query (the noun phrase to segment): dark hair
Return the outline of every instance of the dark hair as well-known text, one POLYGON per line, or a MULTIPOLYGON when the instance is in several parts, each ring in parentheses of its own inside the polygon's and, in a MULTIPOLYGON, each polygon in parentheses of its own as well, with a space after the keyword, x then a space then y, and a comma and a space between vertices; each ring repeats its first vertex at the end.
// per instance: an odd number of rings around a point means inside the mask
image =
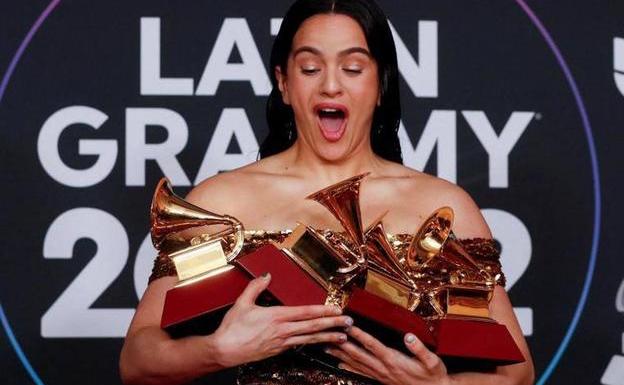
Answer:
POLYGON ((284 151, 294 143, 297 137, 293 109, 283 102, 274 71, 278 66, 285 72, 294 36, 302 23, 308 18, 318 14, 344 14, 358 22, 363 31, 372 56, 376 60, 381 93, 379 106, 375 109, 371 131, 371 143, 374 153, 388 160, 402 164, 402 159, 398 134, 398 128, 401 114, 399 90, 397 57, 393 38, 385 15, 373 0, 298 0, 289 9, 284 19, 272 49, 270 61, 270 73, 273 89, 267 102, 266 112, 269 129, 268 135, 260 146, 260 157, 263 158, 284 151))

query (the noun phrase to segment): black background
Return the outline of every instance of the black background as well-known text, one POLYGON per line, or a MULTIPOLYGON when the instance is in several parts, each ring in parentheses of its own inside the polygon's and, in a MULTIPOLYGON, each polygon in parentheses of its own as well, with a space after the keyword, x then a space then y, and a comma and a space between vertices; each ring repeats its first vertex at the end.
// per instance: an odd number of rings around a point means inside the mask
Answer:
MULTIPOLYGON (((146 168, 146 186, 125 187, 124 136, 124 109, 130 107, 164 107, 182 114, 189 127, 189 143, 178 159, 193 182, 222 108, 244 107, 259 141, 267 130, 263 117, 265 97, 255 97, 248 83, 222 83, 216 96, 141 96, 139 92, 139 18, 149 16, 161 16, 162 68, 167 76, 193 77, 196 86, 224 17, 246 17, 266 66, 272 39, 269 32, 269 18, 282 16, 289 1, 271 2, 261 6, 249 1, 174 3, 165 1, 109 2, 63 1, 44 23, 23 55, 0 104, 0 124, 4 184, 2 195, 3 262, 0 300, 19 342, 45 384, 88 382, 106 384, 118 382, 117 363, 121 338, 45 339, 40 337, 40 317, 93 256, 96 247, 88 239, 77 243, 72 260, 44 260, 41 253, 44 235, 55 217, 75 207, 96 207, 116 216, 124 225, 130 241, 130 256, 125 270, 93 305, 97 307, 136 307, 132 273, 134 257, 147 231, 146 205, 161 171, 152 161, 146 168), (111 138, 119 140, 119 155, 113 172, 101 183, 82 190, 61 185, 46 174, 37 157, 36 142, 41 125, 54 112, 69 105, 89 105, 109 115, 109 119, 97 133, 77 127, 68 129, 60 143, 62 158, 73 167, 88 167, 94 160, 77 156, 76 145, 78 138, 111 138)), ((402 85, 403 121, 415 144, 433 108, 457 111, 458 183, 470 192, 481 207, 507 210, 522 220, 532 234, 533 252, 529 268, 509 293, 515 306, 532 306, 534 335, 528 337, 539 378, 543 374, 568 327, 579 298, 588 263, 593 229, 594 199, 588 146, 577 106, 562 71, 537 29, 515 1, 481 2, 431 1, 379 1, 414 56, 417 51, 417 20, 438 20, 439 97, 415 98, 406 85, 402 85), (501 129, 512 111, 538 111, 542 118, 533 120, 509 157, 509 189, 489 188, 486 154, 459 111, 484 109, 493 126, 501 129)), ((548 384, 598 383, 612 355, 622 354, 623 315, 615 312, 615 295, 624 274, 619 248, 622 182, 621 178, 624 101, 613 80, 613 37, 624 37, 624 4, 616 2, 565 1, 533 2, 528 3, 555 39, 580 89, 592 125, 600 169, 602 229, 596 269, 587 305, 569 346, 548 384)), ((31 25, 48 3, 41 1, 0 3, 0 75, 4 72, 31 25)), ((3 384, 25 384, 30 380, 3 333, 1 347, 3 384)), ((425 170, 436 173, 434 156, 425 170)), ((163 140, 156 129, 152 141, 163 140)), ((181 195, 189 188, 177 188, 181 195)))

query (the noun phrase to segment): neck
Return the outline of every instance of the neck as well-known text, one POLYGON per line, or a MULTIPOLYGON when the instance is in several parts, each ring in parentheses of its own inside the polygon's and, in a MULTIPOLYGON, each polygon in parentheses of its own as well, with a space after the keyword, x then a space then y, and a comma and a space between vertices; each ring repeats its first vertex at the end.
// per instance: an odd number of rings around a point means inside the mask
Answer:
POLYGON ((326 186, 356 175, 366 172, 370 172, 374 175, 381 171, 383 160, 374 153, 368 141, 363 143, 347 156, 342 159, 331 161, 321 158, 309 147, 302 140, 298 139, 288 151, 288 157, 291 171, 298 176, 316 181, 321 186, 326 186))

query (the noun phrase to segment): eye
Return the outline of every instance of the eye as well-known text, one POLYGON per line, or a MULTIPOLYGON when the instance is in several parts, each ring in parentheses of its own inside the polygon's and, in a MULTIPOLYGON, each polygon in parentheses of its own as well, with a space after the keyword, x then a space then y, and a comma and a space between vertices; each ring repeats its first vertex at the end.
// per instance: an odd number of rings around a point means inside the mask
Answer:
POLYGON ((320 71, 318 70, 320 69, 313 67, 303 67, 302 69, 301 67, 301 72, 305 75, 313 75, 320 71))
POLYGON ((360 74, 364 71, 361 68, 357 67, 346 67, 342 69, 349 75, 355 75, 360 74))

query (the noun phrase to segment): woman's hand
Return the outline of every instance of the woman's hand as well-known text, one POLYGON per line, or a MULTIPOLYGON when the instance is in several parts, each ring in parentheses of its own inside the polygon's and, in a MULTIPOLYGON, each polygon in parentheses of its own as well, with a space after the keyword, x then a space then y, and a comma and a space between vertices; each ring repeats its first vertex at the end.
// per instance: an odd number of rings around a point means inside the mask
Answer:
POLYGON ((397 385, 402 384, 434 384, 447 385, 451 382, 444 364, 440 358, 432 352, 414 335, 410 333, 406 334, 404 341, 407 348, 414 356, 410 357, 394 349, 386 347, 383 343, 357 327, 351 327, 348 331, 348 335, 359 343, 362 347, 351 342, 347 342, 337 347, 326 349, 327 353, 341 360, 341 368, 375 379, 385 384, 397 385))
POLYGON ((277 354, 293 346, 317 343, 331 343, 340 344, 345 342, 347 338, 345 333, 326 330, 333 328, 343 329, 352 325, 352 319, 347 316, 341 316, 341 309, 335 306, 317 305, 288 307, 284 306, 261 307, 255 304, 257 297, 268 287, 271 276, 267 274, 251 281, 232 307, 226 314, 221 324, 213 335, 215 348, 217 352, 217 360, 223 367, 230 367, 266 358, 277 354))

